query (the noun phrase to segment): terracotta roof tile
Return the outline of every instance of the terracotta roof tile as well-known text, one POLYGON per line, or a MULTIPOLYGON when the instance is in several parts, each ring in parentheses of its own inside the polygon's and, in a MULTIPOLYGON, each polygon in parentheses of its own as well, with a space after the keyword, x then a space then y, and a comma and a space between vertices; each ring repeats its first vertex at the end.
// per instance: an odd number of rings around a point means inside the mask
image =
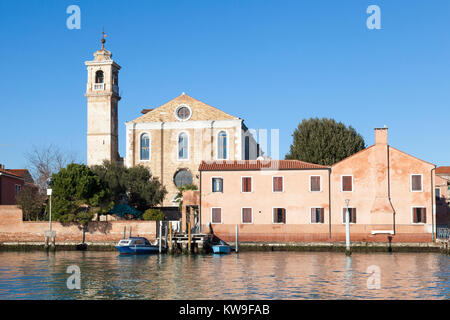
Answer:
POLYGON ((24 179, 21 175, 11 172, 9 171, 11 170, 6 170, 0 169, 0 173, 1 173, 15 177, 23 180, 24 179))
POLYGON ((435 171, 436 174, 449 174, 450 172, 450 166, 439 166, 441 167, 437 167, 435 171))
POLYGON ((263 169, 280 170, 305 169, 325 169, 330 167, 296 160, 228 160, 218 161, 204 161, 200 164, 199 171, 223 171, 246 170, 259 170, 263 169))

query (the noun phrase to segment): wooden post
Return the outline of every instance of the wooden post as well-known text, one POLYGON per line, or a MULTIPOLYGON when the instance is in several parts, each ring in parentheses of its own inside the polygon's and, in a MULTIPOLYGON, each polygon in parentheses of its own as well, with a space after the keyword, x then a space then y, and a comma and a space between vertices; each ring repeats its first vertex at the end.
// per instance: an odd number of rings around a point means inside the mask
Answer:
POLYGON ((163 252, 162 251, 162 221, 159 221, 159 253, 163 252))
POLYGON ((188 253, 190 253, 191 247, 191 223, 189 220, 188 225, 188 253))
POLYGON ((126 226, 124 226, 123 237, 124 240, 126 236, 126 226))
POLYGON ((169 253, 172 253, 172 245, 173 247, 172 240, 172 223, 173 222, 169 221, 169 253))
POLYGON ((130 237, 131 239, 132 233, 132 226, 130 226, 129 238, 130 237))
POLYGON ((238 224, 236 224, 236 236, 235 243, 236 241, 235 246, 235 252, 238 253, 239 251, 239 245, 238 241, 239 243, 238 236, 238 224))

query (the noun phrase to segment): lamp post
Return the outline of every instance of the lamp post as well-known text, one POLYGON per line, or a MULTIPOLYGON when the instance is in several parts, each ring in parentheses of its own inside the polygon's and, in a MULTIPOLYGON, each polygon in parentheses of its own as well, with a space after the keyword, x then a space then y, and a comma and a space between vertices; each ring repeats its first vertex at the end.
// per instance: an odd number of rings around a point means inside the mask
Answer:
POLYGON ((346 213, 345 217, 346 227, 346 255, 350 255, 351 254, 350 239, 350 215, 348 206, 350 201, 349 199, 345 199, 346 207, 346 213))

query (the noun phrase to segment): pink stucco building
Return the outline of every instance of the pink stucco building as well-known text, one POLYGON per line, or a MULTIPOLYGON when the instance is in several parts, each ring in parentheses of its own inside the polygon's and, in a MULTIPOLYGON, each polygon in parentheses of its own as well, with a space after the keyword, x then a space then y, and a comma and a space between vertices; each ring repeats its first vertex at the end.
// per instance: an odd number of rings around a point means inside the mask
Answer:
POLYGON ((233 240, 235 232, 235 225, 239 226, 240 240, 248 241, 345 241, 345 220, 346 200, 348 200, 351 216, 351 241, 374 241, 421 242, 432 241, 436 223, 433 211, 435 204, 434 184, 435 178, 435 165, 414 157, 388 145, 387 140, 387 128, 376 128, 375 133, 375 144, 329 167, 293 160, 270 160, 248 161, 204 162, 200 165, 200 223, 204 229, 210 224, 215 234, 225 240, 233 240))

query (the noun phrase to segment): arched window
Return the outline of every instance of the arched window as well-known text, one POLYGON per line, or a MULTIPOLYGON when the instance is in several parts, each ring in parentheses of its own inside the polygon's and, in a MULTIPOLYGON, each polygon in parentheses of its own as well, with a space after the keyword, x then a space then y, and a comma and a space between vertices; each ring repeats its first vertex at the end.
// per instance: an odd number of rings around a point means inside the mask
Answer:
POLYGON ((193 183, 193 178, 191 173, 186 169, 181 169, 177 171, 174 176, 174 182, 177 187, 181 187, 185 185, 189 185, 193 183))
POLYGON ((220 131, 218 135, 218 150, 217 155, 218 153, 218 159, 227 159, 227 135, 225 131, 220 131))
POLYGON ((178 139, 178 159, 188 159, 188 137, 186 133, 183 132, 179 134, 178 139))
POLYGON ((98 70, 95 75, 95 83, 103 83, 104 81, 104 75, 102 70, 98 70))
POLYGON ((150 139, 148 134, 146 133, 145 133, 141 135, 140 142, 140 159, 143 160, 149 160, 150 158, 150 139))

